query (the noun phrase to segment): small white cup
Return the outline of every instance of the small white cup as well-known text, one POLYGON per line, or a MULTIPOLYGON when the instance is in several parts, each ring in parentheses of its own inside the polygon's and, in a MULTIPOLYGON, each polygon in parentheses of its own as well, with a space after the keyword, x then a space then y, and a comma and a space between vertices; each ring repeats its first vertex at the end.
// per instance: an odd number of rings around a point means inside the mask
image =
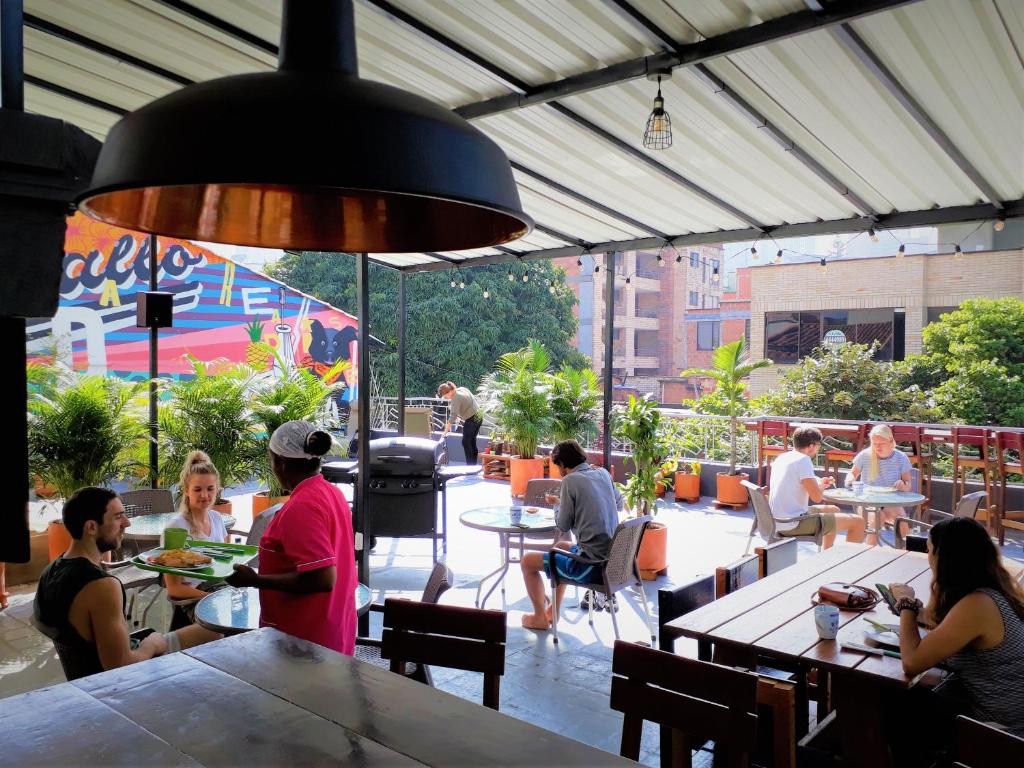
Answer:
POLYGON ((854 480, 851 486, 852 492, 857 496, 861 496, 864 492, 865 485, 863 481, 859 480, 854 480))
POLYGON ((510 510, 510 521, 513 526, 516 526, 520 524, 522 519, 523 511, 522 507, 511 507, 510 510))
POLYGON ((819 637, 824 640, 834 640, 837 636, 839 625, 840 611, 837 606, 824 604, 821 604, 814 607, 814 616, 816 629, 819 637))

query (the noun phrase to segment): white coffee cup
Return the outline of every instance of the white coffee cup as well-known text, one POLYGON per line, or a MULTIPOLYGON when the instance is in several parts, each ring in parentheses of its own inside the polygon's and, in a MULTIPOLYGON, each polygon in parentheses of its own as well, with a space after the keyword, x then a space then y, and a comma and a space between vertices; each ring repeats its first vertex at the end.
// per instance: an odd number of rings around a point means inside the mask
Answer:
POLYGON ((834 640, 837 636, 839 625, 840 611, 837 606, 825 604, 820 604, 814 607, 814 616, 816 629, 819 637, 825 640, 834 640))

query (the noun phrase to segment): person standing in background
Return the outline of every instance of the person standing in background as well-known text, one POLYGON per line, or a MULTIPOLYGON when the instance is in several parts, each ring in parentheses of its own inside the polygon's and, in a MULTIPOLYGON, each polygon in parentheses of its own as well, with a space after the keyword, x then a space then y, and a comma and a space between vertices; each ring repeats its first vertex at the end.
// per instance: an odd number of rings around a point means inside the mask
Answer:
POLYGON ((479 404, 475 396, 468 388, 458 387, 451 381, 447 381, 438 386, 437 397, 450 401, 450 417, 445 427, 446 435, 452 428, 457 419, 463 421, 463 430, 462 443, 465 453, 467 464, 472 465, 476 464, 478 455, 477 438, 482 422, 482 416, 479 411, 479 404))

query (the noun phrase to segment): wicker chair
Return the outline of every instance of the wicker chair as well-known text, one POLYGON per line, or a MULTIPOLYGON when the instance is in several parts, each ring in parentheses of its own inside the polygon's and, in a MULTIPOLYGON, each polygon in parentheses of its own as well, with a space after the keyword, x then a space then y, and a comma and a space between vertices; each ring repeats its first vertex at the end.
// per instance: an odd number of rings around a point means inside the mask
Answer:
POLYGON ((794 518, 776 519, 773 514, 763 488, 743 479, 742 484, 747 490, 755 513, 754 519, 744 554, 749 553, 754 534, 759 534, 768 545, 786 538, 812 540, 817 544, 819 551, 822 547, 823 534, 820 528, 816 534, 788 537, 781 536, 777 529, 777 522, 790 522, 812 516, 817 517, 817 514, 798 516, 794 518))
MULTIPOLYGON (((444 562, 436 562, 421 597, 422 603, 437 604, 442 594, 454 585, 454 573, 444 562)), ((355 658, 385 669, 390 669, 390 662, 381 656, 382 641, 376 638, 356 637, 355 658)), ((404 675, 432 686, 432 681, 429 669, 425 664, 406 663, 404 675)), ((375 603, 370 606, 371 611, 383 613, 384 605, 375 603)))
MULTIPOLYGON (((594 592, 603 592, 608 602, 616 639, 620 638, 612 599, 616 593, 625 588, 632 587, 641 601, 652 645, 656 640, 648 605, 636 559, 645 532, 652 519, 649 515, 628 520, 619 524, 614 532, 607 560, 592 560, 575 553, 556 548, 550 550, 550 565, 548 575, 551 585, 551 598, 553 607, 556 603, 557 588, 560 583, 583 586, 594 592), (594 565, 599 571, 600 579, 594 579, 590 582, 583 583, 561 577, 554 566, 555 554, 560 554, 585 565, 594 565)), ((554 642, 558 644, 558 611, 553 611, 552 624, 554 642)), ((588 622, 593 625, 593 601, 590 600, 588 612, 588 622)))

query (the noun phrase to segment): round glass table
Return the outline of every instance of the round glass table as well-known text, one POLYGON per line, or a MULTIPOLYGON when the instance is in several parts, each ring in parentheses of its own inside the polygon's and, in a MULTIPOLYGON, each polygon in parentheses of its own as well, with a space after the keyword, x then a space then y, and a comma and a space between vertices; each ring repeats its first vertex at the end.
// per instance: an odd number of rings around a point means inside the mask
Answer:
MULTIPOLYGON (((126 529, 124 534, 126 539, 141 541, 160 541, 164 529, 177 517, 178 513, 161 513, 157 514, 148 514, 130 518, 131 525, 126 529)), ((222 516, 226 530, 231 530, 236 522, 235 518, 225 513, 218 513, 222 516)))
MULTIPOLYGON (((201 599, 197 604, 195 610, 195 619, 198 624, 212 631, 227 635, 232 635, 254 630, 259 627, 260 611, 259 590, 251 587, 241 588, 225 587, 201 599)), ((361 616, 369 610, 371 599, 371 593, 368 587, 360 583, 355 590, 355 595, 357 614, 361 616)))
MULTIPOLYGON (((851 488, 830 488, 823 491, 823 497, 825 501, 836 505, 853 507, 864 518, 866 527, 870 525, 869 516, 871 510, 880 510, 885 507, 901 507, 918 508, 927 500, 924 495, 914 492, 872 488, 871 486, 866 486, 860 494, 855 494, 851 488)), ((877 540, 879 544, 883 543, 880 533, 876 532, 877 540)), ((911 514, 920 520, 920 515, 911 514)))
POLYGON ((500 584, 503 597, 505 593, 504 580, 510 563, 520 562, 511 558, 512 540, 517 539, 520 561, 525 547, 524 539, 531 534, 554 534, 556 529, 553 509, 542 507, 521 507, 521 516, 519 524, 512 523, 512 506, 492 506, 470 510, 460 515, 460 520, 466 527, 498 533, 501 563, 497 569, 481 578, 477 589, 476 604, 477 608, 483 608, 488 598, 500 584), (481 594, 486 582, 493 578, 494 582, 481 599, 481 594), (526 512, 527 509, 538 509, 535 513, 526 512))

